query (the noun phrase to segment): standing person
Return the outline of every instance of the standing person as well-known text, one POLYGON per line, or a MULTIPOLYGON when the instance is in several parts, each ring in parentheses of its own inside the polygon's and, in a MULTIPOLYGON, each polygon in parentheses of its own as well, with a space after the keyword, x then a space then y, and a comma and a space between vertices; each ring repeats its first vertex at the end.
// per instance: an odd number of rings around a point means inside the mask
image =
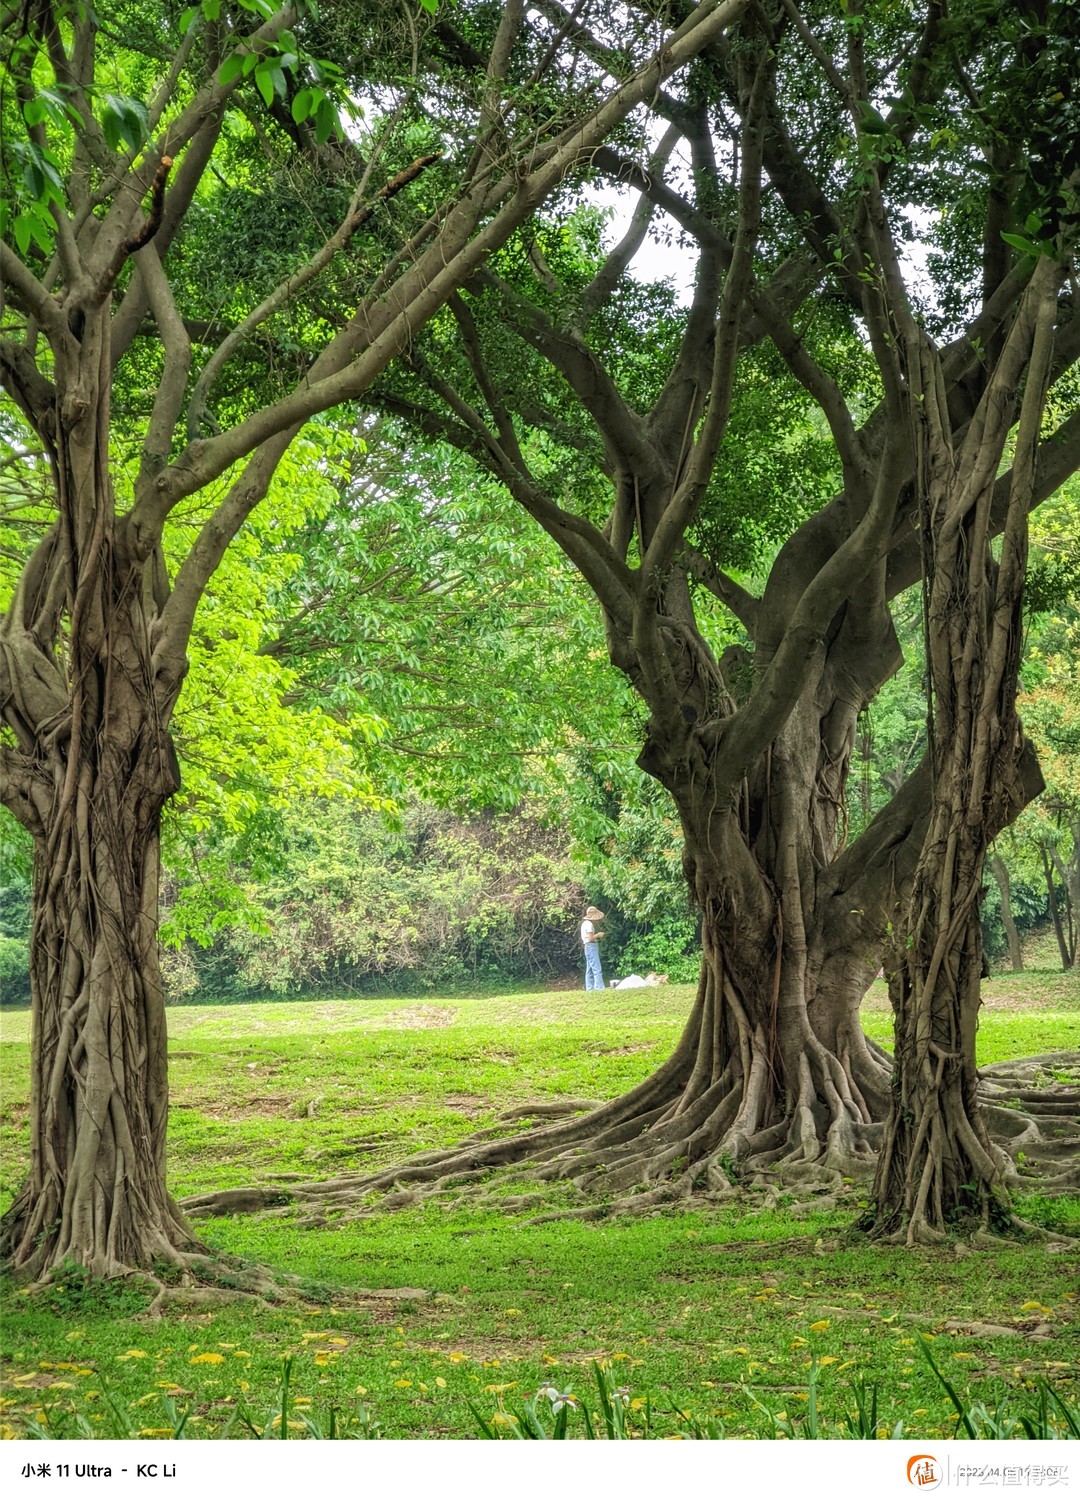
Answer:
POLYGON ((601 966, 598 941, 605 935, 596 929, 595 923, 604 920, 605 914, 594 906, 589 906, 580 927, 580 934, 585 956, 585 990, 604 989, 604 981, 601 966))

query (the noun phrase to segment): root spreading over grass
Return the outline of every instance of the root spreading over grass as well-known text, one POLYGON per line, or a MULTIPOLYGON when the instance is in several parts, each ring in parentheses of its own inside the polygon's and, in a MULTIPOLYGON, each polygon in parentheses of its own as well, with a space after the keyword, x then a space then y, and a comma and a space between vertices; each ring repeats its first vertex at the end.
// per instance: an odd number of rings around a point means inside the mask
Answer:
MULTIPOLYGON (((591 1219, 647 1213, 698 1197, 721 1203, 749 1191, 775 1203, 783 1193, 828 1208, 852 1181, 864 1183, 873 1172, 881 1125, 845 1110, 829 1121, 821 1098, 809 1087, 788 1115, 739 1138, 737 1104, 745 1106, 746 1094, 733 1066, 703 1088, 691 1088, 695 1066, 682 1047, 641 1084, 610 1101, 594 1105, 579 1099, 518 1106, 506 1112, 495 1126, 472 1134, 451 1148, 418 1153, 401 1163, 363 1174, 347 1174, 316 1182, 254 1186, 192 1196, 182 1206, 191 1218, 250 1213, 297 1214, 311 1226, 429 1203, 492 1205, 519 1212, 536 1207, 538 1220, 568 1217, 591 1219), (561 1182, 570 1192, 569 1204, 552 1209, 548 1185, 561 1182), (535 1190, 508 1193, 503 1185, 511 1168, 515 1185, 535 1183, 535 1190), (510 1125, 530 1116, 541 1123, 513 1132, 510 1125)), ((1057 1053, 995 1065, 980 1072, 980 1102, 997 1158, 1002 1187, 1036 1189, 1047 1195, 1070 1193, 1078 1187, 1080 1127, 1080 1053, 1057 1053)), ((865 1044, 884 1070, 889 1057, 873 1043, 865 1044)))

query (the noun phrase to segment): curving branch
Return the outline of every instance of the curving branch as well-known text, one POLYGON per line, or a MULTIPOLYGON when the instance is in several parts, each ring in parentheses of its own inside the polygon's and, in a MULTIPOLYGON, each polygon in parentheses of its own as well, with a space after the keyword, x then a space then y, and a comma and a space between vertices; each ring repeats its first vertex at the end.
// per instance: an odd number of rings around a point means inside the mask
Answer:
POLYGON ((812 664, 824 658, 826 629, 841 605, 869 570, 886 553, 899 496, 910 459, 908 434, 903 427, 891 433, 881 458, 872 503, 848 537, 815 574, 800 595, 776 651, 761 676, 752 699, 728 719, 711 726, 705 735, 726 780, 737 781, 757 752, 777 735, 802 693, 812 664))
MULTIPOLYGON (((88 259, 93 285, 100 286, 107 280, 110 268, 126 259, 121 248, 140 235, 140 231, 134 227, 144 199, 157 180, 163 158, 177 158, 196 135, 206 120, 217 114, 240 85, 242 74, 223 84, 219 67, 211 79, 169 123, 156 142, 146 150, 141 159, 131 167, 111 168, 99 201, 113 200, 95 232, 93 249, 88 259)), ((295 11, 286 5, 236 44, 232 50, 247 53, 258 50, 263 43, 275 40, 297 20, 295 11)))
POLYGON ((433 244, 402 275, 372 311, 364 308, 328 346, 300 387, 213 439, 192 441, 156 483, 154 496, 139 502, 162 513, 226 471, 234 463, 319 412, 361 395, 455 290, 465 284, 575 166, 590 159, 600 142, 639 104, 652 95, 661 80, 684 65, 747 9, 750 0, 724 0, 705 4, 667 39, 654 58, 585 118, 562 133, 555 142, 533 153, 531 160, 493 185, 482 181, 450 210, 433 244), (481 216, 490 212, 493 194, 501 205, 477 231, 481 216))
POLYGON ((21 310, 34 318, 51 340, 62 346, 68 336, 67 323, 55 299, 6 242, 0 240, 0 283, 7 288, 12 299, 21 310))
POLYGON ((686 457, 685 469, 676 475, 677 486, 660 517, 652 537, 645 542, 641 568, 647 591, 659 598, 662 577, 676 553, 704 495, 730 413, 740 339, 743 308, 753 277, 753 260, 760 224, 764 130, 763 104, 772 79, 773 58, 764 48, 752 77, 746 84, 746 126, 742 134, 738 226, 716 320, 712 367, 704 419, 686 457))
POLYGON ((38 436, 47 444, 55 438, 55 429, 57 392, 52 382, 42 375, 34 358, 24 344, 5 339, 0 341, 0 382, 8 391, 38 436))
MULTIPOLYGON (((656 199, 643 191, 625 234, 619 242, 609 253, 580 297, 580 319, 582 328, 612 294, 620 279, 644 242, 657 208, 656 199)), ((646 178, 661 177, 682 132, 678 125, 670 125, 643 170, 646 178)))
POLYGON ((585 578, 611 619, 627 632, 630 624, 630 606, 635 578, 604 533, 585 518, 562 508, 542 489, 522 460, 516 441, 507 449, 471 406, 445 381, 425 366, 418 370, 424 380, 453 413, 456 421, 445 414, 395 394, 379 393, 376 399, 381 410, 404 419, 413 427, 466 453, 497 478, 532 517, 544 528, 585 578))
MULTIPOLYGON (((519 469, 527 473, 527 467, 519 446, 511 417, 505 404, 499 395, 486 365, 477 328, 471 312, 460 293, 453 293, 448 302, 448 307, 458 326, 462 342, 470 368, 496 425, 499 446, 519 469)), ((456 393, 449 391, 445 397, 453 410, 456 393)))
POLYGON ((363 197, 379 153, 373 152, 342 223, 307 264, 285 279, 226 336, 203 368, 192 392, 187 419, 188 437, 193 440, 199 435, 210 391, 225 365, 244 341, 304 287, 316 278, 370 219, 379 204, 390 200, 419 176, 430 165, 441 158, 441 152, 426 153, 400 171, 379 189, 370 203, 364 203, 363 197))
MULTIPOLYGON (((1053 495, 1069 477, 1080 469, 1080 412, 1075 412, 1049 436, 1043 439, 1037 449, 1032 484, 1031 507, 1036 506, 1053 495)), ((887 562, 887 598, 893 598, 918 581, 922 570, 921 547, 913 519, 905 519, 904 526, 895 533, 887 562)), ((1011 469, 996 480, 989 515, 990 536, 997 536, 1004 527, 1013 477, 1011 469)))
POLYGON ((689 543, 685 543, 683 553, 690 575, 731 611, 744 627, 752 641, 757 641, 761 601, 689 543))
MULTIPOLYGON (((715 348, 717 317, 722 295, 724 270, 730 277, 735 248, 720 234, 701 240, 694 293, 679 351, 648 419, 648 429, 678 467, 685 457, 688 438, 708 398, 708 392, 716 379, 715 348)), ((718 172, 708 116, 702 109, 687 131, 698 195, 715 215, 718 210, 717 180, 718 172)), ((658 518, 647 515, 642 547, 648 546, 658 518)))
POLYGON ((164 154, 160 159, 150 187, 150 210, 139 227, 116 247, 113 258, 99 278, 92 294, 92 300, 96 303, 104 302, 126 261, 148 245, 161 227, 164 210, 166 181, 173 165, 173 158, 164 154))
MULTIPOLYGON (((224 111, 220 109, 207 117, 185 150, 175 173, 171 174, 160 227, 155 237, 157 253, 162 262, 189 209, 218 139, 224 120, 224 111)), ((113 373, 138 332, 147 313, 148 306, 141 278, 134 277, 112 317, 110 328, 110 365, 113 373)))
POLYGON ((644 471, 657 467, 657 457, 644 433, 640 415, 631 409, 599 358, 578 332, 559 326, 541 309, 521 296, 513 286, 485 268, 472 279, 472 284, 487 287, 498 294, 501 314, 519 336, 542 355, 565 379, 592 418, 605 442, 615 450, 627 455, 644 471))
MULTIPOLYGON (((164 367, 159 381, 143 446, 135 490, 137 496, 167 464, 174 430, 183 404, 191 361, 191 341, 163 270, 156 246, 150 244, 137 253, 136 262, 139 278, 159 332, 165 353, 164 367)), ((158 539, 147 539, 150 546, 158 539)))

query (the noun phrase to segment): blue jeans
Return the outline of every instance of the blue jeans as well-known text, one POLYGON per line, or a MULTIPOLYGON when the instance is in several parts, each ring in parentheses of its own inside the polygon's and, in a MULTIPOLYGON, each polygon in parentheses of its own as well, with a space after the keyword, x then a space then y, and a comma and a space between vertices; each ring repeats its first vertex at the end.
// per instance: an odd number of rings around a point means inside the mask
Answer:
POLYGON ((600 990, 605 989, 600 960, 599 948, 596 942, 584 944, 585 966, 585 990, 600 990))

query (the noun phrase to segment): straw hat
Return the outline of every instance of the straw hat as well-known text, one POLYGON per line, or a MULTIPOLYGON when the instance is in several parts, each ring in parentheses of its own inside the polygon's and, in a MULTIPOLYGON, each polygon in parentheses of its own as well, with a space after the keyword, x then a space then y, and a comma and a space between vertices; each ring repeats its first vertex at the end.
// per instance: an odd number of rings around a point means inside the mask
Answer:
POLYGON ((605 919, 605 914, 594 906, 589 906, 585 913, 585 918, 592 921, 605 919))

